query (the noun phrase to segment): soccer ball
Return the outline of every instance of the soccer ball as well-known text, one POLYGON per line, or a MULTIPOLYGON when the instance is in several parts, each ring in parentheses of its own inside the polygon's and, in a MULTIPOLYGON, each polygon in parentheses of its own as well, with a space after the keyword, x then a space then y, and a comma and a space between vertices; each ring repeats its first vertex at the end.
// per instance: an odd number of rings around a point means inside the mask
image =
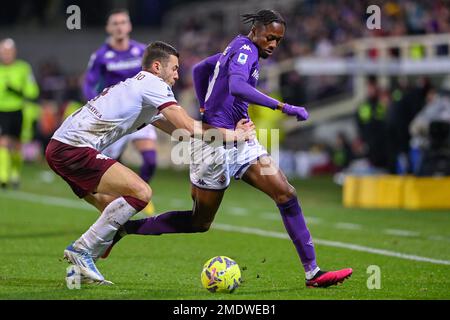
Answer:
POLYGON ((237 263, 232 259, 228 257, 224 256, 216 256, 207 261, 204 265, 201 274, 201 280, 202 286, 206 289, 211 292, 232 292, 242 283, 241 276, 241 272, 239 267, 237 263))

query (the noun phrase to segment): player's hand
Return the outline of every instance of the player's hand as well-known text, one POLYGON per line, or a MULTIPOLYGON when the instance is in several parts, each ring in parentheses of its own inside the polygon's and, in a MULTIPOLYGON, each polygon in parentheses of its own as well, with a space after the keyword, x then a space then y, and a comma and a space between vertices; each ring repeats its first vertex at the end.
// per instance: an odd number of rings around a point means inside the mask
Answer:
POLYGON ((298 122, 299 121, 304 121, 308 119, 309 117, 309 115, 307 111, 304 107, 301 107, 290 105, 286 103, 283 107, 282 110, 282 112, 290 116, 296 116, 298 122))
POLYGON ((236 137, 236 141, 246 141, 253 140, 256 136, 255 126, 253 122, 250 120, 246 119, 242 119, 237 123, 235 131, 236 137))

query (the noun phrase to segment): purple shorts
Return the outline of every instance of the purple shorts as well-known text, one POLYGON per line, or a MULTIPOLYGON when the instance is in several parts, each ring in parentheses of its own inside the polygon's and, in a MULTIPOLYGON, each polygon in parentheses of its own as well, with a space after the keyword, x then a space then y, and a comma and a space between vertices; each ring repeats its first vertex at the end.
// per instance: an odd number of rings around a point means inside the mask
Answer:
POLYGON ((46 159, 51 169, 59 175, 69 184, 73 191, 79 198, 83 198, 90 193, 95 191, 104 173, 117 161, 105 156, 93 148, 87 147, 76 147, 60 142, 52 138, 46 149, 46 159))

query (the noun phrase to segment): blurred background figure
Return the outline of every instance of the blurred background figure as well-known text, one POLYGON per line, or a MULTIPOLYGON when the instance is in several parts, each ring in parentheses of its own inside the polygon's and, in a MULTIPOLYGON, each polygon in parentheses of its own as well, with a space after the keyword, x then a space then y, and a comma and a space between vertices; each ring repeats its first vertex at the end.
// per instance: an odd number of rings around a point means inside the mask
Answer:
POLYGON ((335 167, 337 171, 341 171, 347 168, 353 160, 354 156, 350 142, 348 138, 344 132, 339 132, 336 137, 335 146, 332 156, 332 160, 335 167))
POLYGON ((16 59, 17 52, 15 44, 13 40, 8 38, 0 41, 0 143, 0 184, 3 189, 10 185, 16 188, 20 185, 20 173, 22 164, 21 139, 24 111, 26 104, 36 99, 39 94, 39 90, 34 78, 31 67, 27 62, 16 59))
POLYGON ((404 78, 392 90, 392 100, 388 108, 388 113, 386 118, 387 126, 388 165, 390 174, 410 174, 414 172, 417 164, 417 155, 414 151, 410 149, 410 143, 411 137, 409 129, 411 122, 414 118, 422 109, 426 103, 428 95, 432 87, 429 77, 420 77, 408 85, 404 78))
MULTIPOLYGON (((84 94, 87 100, 93 99, 105 89, 136 75, 141 69, 141 61, 146 45, 130 39, 130 34, 132 30, 132 26, 128 10, 124 9, 114 9, 108 16, 106 30, 109 36, 107 40, 91 57, 88 68, 83 87, 84 94)), ((149 182, 155 173, 156 167, 156 129, 150 124, 130 135, 124 137, 105 149, 102 153, 114 159, 120 159, 127 144, 130 140, 139 152, 142 158, 142 162, 139 174, 144 181, 149 182)), ((144 211, 150 215, 155 211, 151 201, 144 211)))
MULTIPOLYGON (((450 8, 445 1, 384 1, 379 3, 382 17, 381 29, 369 30, 366 25, 368 1, 336 0, 299 1, 279 0, 273 2, 274 8, 281 12, 292 27, 280 44, 280 50, 262 64, 258 85, 267 94, 308 108, 312 116, 307 122, 299 125, 256 108, 249 110, 260 128, 280 128, 281 167, 297 177, 332 173, 334 169, 370 173, 417 174, 422 147, 417 147, 417 137, 412 137, 409 128, 414 118, 425 106, 433 88, 439 88, 450 71, 446 62, 449 58, 450 8), (342 161, 342 133, 353 151, 352 161, 342 161)), ((46 138, 62 119, 106 87, 126 78, 129 67, 139 65, 140 55, 134 55, 140 46, 157 39, 173 44, 180 52, 180 80, 174 88, 174 93, 191 116, 199 118, 199 106, 193 90, 192 67, 205 57, 220 52, 236 33, 243 31, 243 26, 236 17, 241 13, 260 10, 261 3, 256 0, 241 1, 231 0, 225 4, 214 0, 195 1, 137 0, 123 2, 99 0, 99 6, 85 0, 69 1, 43 1, 38 4, 27 0, 5 5, 6 11, 0 12, 0 37, 14 38, 21 46, 21 54, 36 70, 41 93, 41 107, 24 108, 24 125, 21 141, 36 143, 43 150, 46 138), (66 7, 76 3, 82 11, 82 30, 65 32, 66 7), (105 36, 105 19, 109 12, 115 12, 107 22, 106 30, 109 36, 98 52, 98 41, 105 36), (84 79, 86 62, 95 50, 95 56, 84 79)), ((149 180, 155 171, 156 165, 180 169, 184 166, 171 163, 171 139, 160 135, 157 147, 144 144, 152 139, 135 140, 131 148, 124 148, 126 141, 111 155, 137 167, 144 179, 149 180)), ((269 135, 268 148, 272 143, 269 135)))
POLYGON ((387 165, 387 154, 386 143, 387 139, 386 130, 386 124, 385 120, 387 107, 387 101, 381 97, 381 91, 375 77, 371 76, 367 82, 367 98, 358 106, 357 115, 357 123, 359 135, 364 145, 365 153, 371 165, 380 169, 386 169, 387 165))
POLYGON ((410 125, 410 131, 412 136, 411 143, 412 150, 417 151, 417 163, 415 167, 415 173, 420 176, 432 176, 437 175, 446 176, 450 176, 450 86, 448 82, 437 92, 431 91, 428 96, 428 102, 424 107, 414 118, 410 125))

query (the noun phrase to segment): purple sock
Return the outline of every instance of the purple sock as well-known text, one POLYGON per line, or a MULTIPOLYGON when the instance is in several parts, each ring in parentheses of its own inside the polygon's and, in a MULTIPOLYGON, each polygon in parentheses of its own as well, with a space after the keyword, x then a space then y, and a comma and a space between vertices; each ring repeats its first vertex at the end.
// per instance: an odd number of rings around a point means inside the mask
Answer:
POLYGON ((317 266, 314 247, 311 236, 302 213, 297 197, 294 197, 285 203, 277 205, 280 211, 284 225, 291 239, 295 246, 304 268, 306 272, 314 270, 317 266))
POLYGON ((149 182, 153 176, 156 169, 156 151, 154 150, 146 150, 142 152, 141 152, 143 163, 140 169, 140 176, 144 181, 149 182))
POLYGON ((195 232, 192 226, 192 210, 187 211, 173 211, 139 220, 129 220, 124 225, 125 231, 129 234, 152 235, 158 235, 170 233, 191 233, 195 232))

